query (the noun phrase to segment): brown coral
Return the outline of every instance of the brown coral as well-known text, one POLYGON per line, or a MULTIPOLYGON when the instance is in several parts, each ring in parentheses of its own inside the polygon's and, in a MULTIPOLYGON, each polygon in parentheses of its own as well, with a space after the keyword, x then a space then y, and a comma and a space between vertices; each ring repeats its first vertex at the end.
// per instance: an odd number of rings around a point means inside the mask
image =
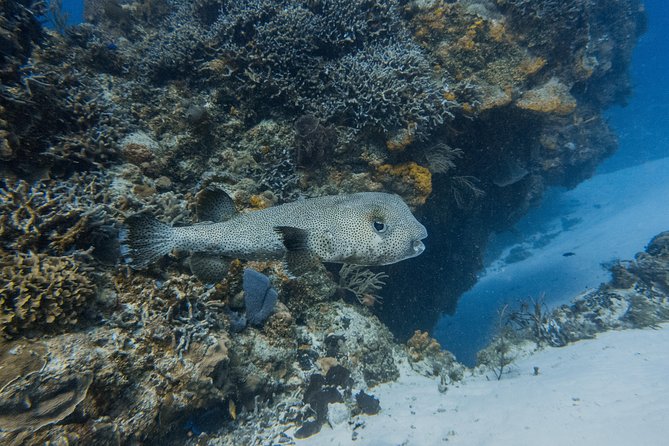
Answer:
POLYGON ((0 263, 0 331, 7 335, 12 336, 38 329, 48 329, 71 326, 77 323, 82 313, 96 293, 96 288, 84 267, 71 256, 53 257, 42 254, 20 254, 10 255, 3 253, 0 263))
POLYGON ((139 166, 143 163, 151 161, 154 157, 154 153, 150 148, 145 145, 133 142, 132 142, 125 145, 122 150, 123 155, 126 160, 130 162, 139 166))
POLYGON ((58 373, 48 374, 32 373, 20 378, 18 381, 7 386, 0 395, 0 429, 7 431, 14 431, 25 430, 29 432, 62 420, 73 412, 78 404, 85 398, 93 379, 92 373, 77 373, 72 370, 63 370, 58 373))

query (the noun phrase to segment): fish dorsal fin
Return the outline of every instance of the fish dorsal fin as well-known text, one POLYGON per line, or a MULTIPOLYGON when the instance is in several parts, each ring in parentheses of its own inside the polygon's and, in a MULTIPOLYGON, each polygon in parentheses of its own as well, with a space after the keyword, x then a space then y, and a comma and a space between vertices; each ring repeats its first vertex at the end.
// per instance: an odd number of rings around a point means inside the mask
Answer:
POLYGON ((277 226, 273 228, 280 236, 283 244, 288 252, 300 251, 306 251, 308 247, 307 241, 308 239, 308 233, 306 230, 290 226, 277 226))
POLYGON ((189 260, 191 271, 198 279, 207 284, 214 284, 219 282, 224 278, 228 271, 229 267, 229 263, 231 259, 220 256, 207 253, 196 252, 191 255, 189 260))
POLYGON ((216 223, 226 221, 238 214, 232 199, 223 189, 210 185, 198 193, 196 205, 196 211, 199 222, 212 222, 216 223))

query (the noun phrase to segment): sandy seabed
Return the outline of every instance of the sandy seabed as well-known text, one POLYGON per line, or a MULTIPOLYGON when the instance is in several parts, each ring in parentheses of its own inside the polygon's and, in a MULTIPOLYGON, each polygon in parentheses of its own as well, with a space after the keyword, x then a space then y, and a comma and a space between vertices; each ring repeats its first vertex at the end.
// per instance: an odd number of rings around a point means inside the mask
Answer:
POLYGON ((419 445, 424 446, 444 444, 469 445, 561 445, 669 445, 669 324, 664 324, 657 329, 631 330, 601 333, 596 339, 582 341, 562 348, 548 348, 518 359, 498 382, 493 374, 467 376, 457 387, 453 386, 445 393, 439 393, 436 380, 423 377, 405 369, 397 382, 381 385, 371 390, 381 401, 382 412, 375 416, 360 416, 333 429, 325 425, 321 433, 296 444, 301 445, 419 445), (534 374, 534 367, 539 367, 539 375, 534 374), (354 430, 357 438, 352 440, 354 430))

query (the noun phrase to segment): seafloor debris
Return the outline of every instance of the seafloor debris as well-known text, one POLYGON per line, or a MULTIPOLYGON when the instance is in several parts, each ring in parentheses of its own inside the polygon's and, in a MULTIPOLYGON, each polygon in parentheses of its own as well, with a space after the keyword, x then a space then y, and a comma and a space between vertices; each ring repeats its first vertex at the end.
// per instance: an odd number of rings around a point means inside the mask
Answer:
MULTIPOLYGON (((628 68, 632 47, 646 24, 639 0, 587 1, 472 0, 448 1, 309 0, 177 1, 85 0, 86 23, 67 27, 60 15, 57 32, 43 27, 44 3, 36 0, 5 0, 0 6, 0 172, 0 252, 2 267, 0 366, 0 441, 4 444, 233 444, 287 442, 296 428, 341 422, 348 414, 373 413, 384 406, 369 399, 374 385, 396 379, 404 361, 422 373, 440 377, 444 388, 458 379, 460 367, 422 333, 410 338, 416 329, 429 329, 442 312, 454 310, 458 296, 474 282, 490 232, 511 227, 550 185, 572 186, 590 176, 599 162, 617 147, 602 113, 607 106, 624 101, 630 91, 628 68), (373 303, 383 280, 383 305, 365 306, 342 299, 332 273, 323 266, 292 280, 279 262, 233 263, 210 287, 191 277, 188 257, 176 253, 141 273, 119 265, 118 228, 127 215, 146 210, 175 226, 192 224, 197 192, 211 185, 224 187, 242 212, 303 198, 373 190, 399 194, 431 232, 426 252, 416 259, 387 267, 356 289, 364 302, 373 303), (268 277, 279 295, 273 312, 261 312, 265 322, 238 332, 234 315, 243 311, 243 270, 247 265, 268 277), (311 377, 345 369, 350 379, 329 401, 304 396, 311 377), (410 342, 408 351, 394 343, 393 336, 410 342), (6 354, 16 362, 15 370, 4 367, 6 354)), ((614 287, 557 314, 537 331, 553 343, 568 342, 604 327, 652 325, 663 319, 667 281, 662 236, 632 264, 616 264, 614 287)))

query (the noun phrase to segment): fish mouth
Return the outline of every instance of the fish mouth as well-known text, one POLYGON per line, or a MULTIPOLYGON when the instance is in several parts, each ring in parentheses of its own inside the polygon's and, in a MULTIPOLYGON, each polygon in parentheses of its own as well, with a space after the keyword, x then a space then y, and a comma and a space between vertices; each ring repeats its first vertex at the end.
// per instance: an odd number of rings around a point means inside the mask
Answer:
POLYGON ((423 253, 425 249, 425 244, 421 241, 428 236, 426 228, 422 224, 418 224, 418 234, 415 240, 411 241, 409 252, 410 257, 415 257, 423 253))
POLYGON ((419 255, 423 253, 425 249, 425 247, 424 243, 420 240, 416 240, 412 242, 411 247, 412 253, 414 257, 419 255))

